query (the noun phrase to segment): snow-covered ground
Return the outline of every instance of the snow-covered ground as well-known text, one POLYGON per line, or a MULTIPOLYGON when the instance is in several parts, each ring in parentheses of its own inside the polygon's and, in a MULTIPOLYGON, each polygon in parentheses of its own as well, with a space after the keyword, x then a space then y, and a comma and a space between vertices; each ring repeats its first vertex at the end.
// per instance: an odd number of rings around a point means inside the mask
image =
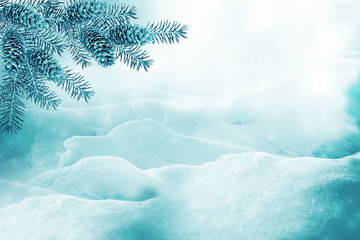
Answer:
POLYGON ((176 45, 146 47, 155 61, 149 73, 133 71, 121 64, 105 69, 95 66, 83 71, 97 93, 89 104, 75 102, 63 94, 63 104, 57 112, 40 110, 29 104, 23 130, 16 136, 0 136, 0 240, 42 239, 143 240, 341 239, 357 239, 360 233, 360 137, 359 133, 360 91, 358 86, 360 2, 348 0, 221 0, 186 0, 182 1, 148 0, 126 0, 138 7, 139 22, 164 19, 177 20, 189 26, 188 39, 176 45))

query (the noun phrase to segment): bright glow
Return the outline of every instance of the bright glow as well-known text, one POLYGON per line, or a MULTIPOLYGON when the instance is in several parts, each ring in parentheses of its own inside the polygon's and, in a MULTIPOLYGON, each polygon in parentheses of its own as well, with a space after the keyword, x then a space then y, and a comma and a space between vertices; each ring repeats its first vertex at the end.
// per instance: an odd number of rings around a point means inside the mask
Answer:
POLYGON ((266 2, 263 2, 259 3, 255 3, 251 10, 250 11, 249 21, 254 25, 261 26, 265 26, 270 25, 273 21, 275 17, 276 12, 275 11, 275 7, 270 3, 266 2))
POLYGON ((325 70, 315 70, 309 74, 308 78, 309 82, 309 86, 317 93, 331 93, 333 89, 332 90, 331 73, 329 70, 323 69, 325 70))
POLYGON ((325 53, 332 54, 336 53, 339 49, 339 46, 340 44, 338 36, 332 33, 323 33, 316 37, 316 48, 321 52, 325 53))

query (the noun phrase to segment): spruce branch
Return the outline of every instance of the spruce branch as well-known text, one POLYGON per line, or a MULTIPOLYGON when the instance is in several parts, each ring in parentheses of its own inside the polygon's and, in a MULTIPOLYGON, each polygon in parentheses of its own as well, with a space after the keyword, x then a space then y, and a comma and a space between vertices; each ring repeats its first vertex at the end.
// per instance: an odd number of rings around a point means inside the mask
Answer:
POLYGON ((70 96, 79 100, 82 98, 87 102, 91 97, 93 95, 93 91, 91 90, 89 82, 85 81, 83 77, 79 73, 74 73, 70 70, 66 68, 62 68, 55 59, 45 52, 41 50, 32 50, 27 53, 28 57, 28 61, 30 68, 34 70, 36 74, 38 74, 43 77, 49 81, 55 82, 57 85, 62 87, 70 96))
POLYGON ((42 50, 36 49, 32 49, 27 52, 27 55, 28 63, 31 69, 33 69, 36 74, 38 74, 48 80, 57 83, 62 82, 64 77, 64 72, 62 68, 54 58, 49 54, 42 50))
POLYGON ((124 24, 116 27, 110 30, 109 33, 110 38, 115 44, 123 46, 135 46, 144 45, 148 43, 154 42, 154 35, 150 28, 149 30, 148 28, 139 26, 139 25, 124 24))
POLYGON ((0 0, 0 7, 2 7, 6 5, 10 4, 10 1, 8 0, 0 0))
POLYGON ((60 18, 64 10, 64 3, 60 0, 38 0, 38 2, 33 4, 35 9, 40 13, 43 15, 44 19, 49 18, 60 18))
POLYGON ((23 33, 23 36, 25 36, 25 41, 28 47, 31 48, 41 49, 48 53, 48 54, 52 55, 56 52, 60 57, 66 48, 66 46, 63 40, 63 36, 53 32, 51 29, 42 29, 42 30, 35 32, 31 31, 27 31, 23 33))
POLYGON ((44 18, 44 21, 47 26, 46 29, 55 33, 63 35, 66 34, 67 28, 66 23, 64 20, 64 19, 57 17, 51 17, 49 18, 44 18))
POLYGON ((126 47, 120 46, 116 46, 116 52, 115 56, 117 60, 119 58, 121 62, 123 62, 132 69, 136 69, 138 72, 142 67, 145 71, 149 71, 148 70, 153 63, 154 62, 151 58, 150 60, 148 53, 146 51, 142 50, 140 46, 126 47))
POLYGON ((5 5, 2 9, 2 17, 7 21, 8 21, 15 26, 19 28, 27 29, 31 29, 35 30, 43 28, 44 26, 43 16, 36 11, 31 5, 27 5, 19 3, 10 3, 9 5, 5 5))
POLYGON ((61 102, 61 101, 55 92, 50 90, 45 84, 46 79, 39 75, 34 72, 31 68, 27 62, 26 64, 26 68, 21 72, 21 76, 24 80, 24 89, 26 98, 31 100, 34 104, 40 107, 48 110, 51 106, 55 111, 61 102))
POLYGON ((133 20, 137 19, 136 14, 136 7, 134 6, 130 6, 125 4, 119 5, 114 4, 112 5, 108 5, 105 11, 102 15, 100 15, 94 20, 92 25, 93 27, 101 29, 102 31, 106 31, 110 30, 113 26, 117 26, 123 24, 129 24, 131 20, 133 20))
POLYGON ((102 67, 112 66, 117 58, 132 69, 148 71, 153 62, 148 53, 140 47, 150 43, 171 43, 178 42, 180 38, 186 38, 187 26, 175 22, 163 21, 142 26, 130 23, 136 18, 136 7, 125 4, 108 4, 99 0, 70 0, 66 3, 62 0, 0 0, 0 48, 2 61, 3 77, 0 81, 0 133, 14 133, 20 130, 25 114, 23 100, 29 100, 41 108, 50 109, 56 109, 61 101, 56 94, 46 85, 47 81, 53 82, 76 100, 84 99, 87 103, 94 94, 90 87, 90 83, 83 78, 80 74, 59 65, 54 55, 60 56, 67 50, 74 62, 84 68, 90 66, 93 59, 102 67))
POLYGON ((1 16, 0 19, 0 39, 2 39, 5 34, 11 27, 9 23, 5 21, 1 21, 1 16))
POLYGON ((67 47, 71 55, 73 60, 77 65, 81 65, 83 69, 84 68, 89 67, 91 64, 91 53, 88 52, 83 46, 78 38, 70 34, 68 34, 67 36, 66 34, 67 47))
POLYGON ((180 23, 176 22, 171 22, 167 20, 165 21, 161 21, 157 23, 150 23, 146 26, 151 30, 152 30, 154 37, 157 43, 166 43, 172 44, 179 41, 180 38, 187 38, 187 32, 186 34, 187 29, 187 25, 181 25, 180 23))
POLYGON ((84 79, 84 77, 78 73, 72 72, 72 70, 68 69, 65 68, 63 81, 58 83, 58 86, 61 86, 63 90, 68 93, 71 97, 77 99, 78 101, 83 98, 85 102, 88 102, 89 100, 95 93, 92 89, 91 91, 90 83, 84 79))
POLYGON ((80 24, 84 22, 92 20, 97 18, 97 16, 102 15, 105 13, 107 6, 105 2, 100 2, 96 0, 91 0, 87 1, 83 0, 72 0, 68 6, 66 8, 64 13, 64 17, 68 20, 70 24, 80 24))
POLYGON ((16 3, 25 5, 30 6, 40 6, 47 2, 49 0, 17 0, 17 2, 16 3))
POLYGON ((25 44, 23 39, 21 35, 13 30, 14 29, 9 29, 4 35, 2 41, 2 56, 4 63, 4 69, 5 73, 12 75, 16 73, 19 73, 24 62, 25 56, 25 44))
POLYGON ((98 63, 100 65, 104 67, 110 66, 114 64, 115 60, 114 53, 114 46, 109 39, 106 38, 100 31, 95 28, 91 27, 87 27, 89 28, 85 28, 81 29, 80 36, 80 41, 82 45, 92 56, 98 63))
POLYGON ((35 105, 37 105, 41 108, 47 109, 47 110, 52 107, 55 111, 61 102, 61 101, 55 92, 50 90, 48 86, 46 86, 44 81, 39 78, 35 78, 32 76, 27 76, 26 80, 25 78, 26 83, 25 90, 26 98, 31 100, 35 105))
POLYGON ((2 80, 2 86, 0 86, 0 94, 2 101, 0 108, 0 132, 4 133, 13 134, 20 130, 25 116, 25 106, 21 99, 22 95, 22 91, 21 89, 23 85, 16 75, 6 75, 2 80))

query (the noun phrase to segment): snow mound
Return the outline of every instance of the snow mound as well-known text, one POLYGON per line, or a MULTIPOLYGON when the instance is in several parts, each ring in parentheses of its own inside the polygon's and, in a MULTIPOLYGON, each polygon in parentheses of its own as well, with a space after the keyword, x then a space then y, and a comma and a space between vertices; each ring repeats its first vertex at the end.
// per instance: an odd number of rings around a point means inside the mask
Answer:
POLYGON ((355 183, 354 187, 359 187, 359 155, 342 159, 292 158, 281 157, 264 153, 245 153, 223 156, 218 161, 196 166, 176 165, 142 171, 121 159, 104 157, 83 159, 71 166, 45 173, 30 181, 30 183, 66 194, 51 195, 43 197, 28 197, 19 204, 0 209, 0 239, 27 239, 73 239, 136 240, 140 239, 153 240, 220 240, 287 239, 318 239, 328 231, 329 226, 347 239, 355 239, 348 236, 356 236, 356 229, 342 228, 332 224, 338 222, 346 224, 350 221, 357 226, 356 218, 359 208, 346 204, 350 198, 354 203, 360 201, 360 196, 353 188, 344 196, 341 189, 355 183), (146 201, 138 201, 136 189, 143 189, 143 186, 150 186, 158 191, 158 196, 146 201), (126 194, 129 201, 123 201, 126 194), (347 218, 342 218, 345 211, 347 218), (106 197, 114 199, 101 200, 106 197), (116 199, 121 194, 121 200, 116 199))
POLYGON ((138 201, 147 200, 156 196, 157 194, 155 181, 146 175, 144 172, 123 159, 114 157, 93 157, 82 159, 72 166, 49 171, 42 174, 29 181, 29 184, 56 191, 62 193, 88 199, 93 199, 97 200, 104 199, 112 199, 138 201))
POLYGON ((2 208, 8 206, 12 204, 20 203, 23 200, 28 197, 37 196, 45 196, 50 194, 54 194, 54 192, 52 191, 40 188, 12 182, 0 180, 0 208, 2 208))
POLYGON ((5 240, 30 240, 49 239, 58 240, 67 239, 71 240, 80 239, 92 240, 103 239, 125 239, 130 240, 141 239, 132 236, 137 234, 132 231, 135 225, 140 221, 142 216, 137 214, 141 213, 142 205, 149 204, 145 202, 129 202, 109 200, 95 201, 82 199, 66 195, 52 195, 44 197, 34 197, 25 199, 21 204, 0 209, 0 239, 5 240))
POLYGON ((130 121, 115 128, 107 135, 103 136, 79 136, 73 137, 65 141, 64 145, 67 150, 60 158, 60 165, 64 166, 71 165, 79 159, 92 156, 114 156, 121 157, 129 161, 138 167, 143 169, 152 168, 174 164, 181 164, 196 165, 205 163, 211 161, 216 161, 221 155, 233 153, 241 153, 250 151, 248 148, 191 137, 179 135, 171 131, 158 121, 149 119, 130 121))
MULTIPOLYGON (((163 183, 162 192, 167 198, 168 204, 160 202, 160 206, 167 206, 177 212, 165 224, 167 229, 172 227, 177 237, 171 239, 191 239, 195 240, 204 239, 308 239, 319 236, 328 226, 332 222, 342 216, 345 199, 338 192, 349 183, 355 181, 359 183, 359 158, 353 159, 349 158, 336 160, 309 158, 286 158, 263 153, 246 153, 239 155, 230 155, 222 157, 216 162, 208 163, 201 166, 173 166, 147 170, 146 172, 156 177, 163 183)), ((358 201, 359 197, 354 190, 352 196, 353 201, 358 201)), ((356 217, 355 212, 351 218, 356 217)))

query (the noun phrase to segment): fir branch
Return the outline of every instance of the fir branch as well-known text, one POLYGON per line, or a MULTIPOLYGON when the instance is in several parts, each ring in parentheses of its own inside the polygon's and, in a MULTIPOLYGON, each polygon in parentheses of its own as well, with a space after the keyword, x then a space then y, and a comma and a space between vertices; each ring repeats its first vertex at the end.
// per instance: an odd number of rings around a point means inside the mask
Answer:
POLYGON ((142 67, 145 71, 149 71, 148 70, 153 63, 154 62, 151 58, 150 60, 148 53, 144 50, 142 50, 140 46, 128 47, 120 46, 116 46, 116 52, 115 56, 117 60, 118 57, 122 63, 123 62, 132 69, 136 69, 138 72, 142 67))
POLYGON ((62 68, 55 59, 52 58, 52 56, 41 50, 32 50, 27 53, 28 59, 29 68, 36 74, 41 76, 49 81, 55 82, 57 85, 62 87, 70 96, 79 100, 82 98, 87 102, 93 94, 93 92, 90 88, 89 82, 85 81, 83 77, 79 73, 74 73, 70 70, 66 68, 62 68))
POLYGON ((64 72, 63 70, 56 60, 49 54, 46 51, 37 49, 33 49, 31 50, 30 50, 26 53, 29 67, 37 74, 41 75, 42 76, 48 80, 57 83, 62 82, 64 78, 64 72))
POLYGON ((70 24, 81 24, 84 22, 92 20, 97 18, 97 16, 102 15, 105 13, 107 7, 106 3, 97 1, 98 0, 72 0, 68 6, 66 8, 64 12, 64 17, 68 20, 70 24))
POLYGON ((28 6, 33 6, 40 5, 44 4, 47 0, 17 0, 16 3, 18 4, 22 4, 28 6))
POLYGON ((12 29, 11 29, 5 33, 3 38, 2 41, 2 55, 1 53, 4 63, 4 69, 6 73, 11 75, 19 72, 22 67, 24 63, 25 55, 25 44, 23 39, 21 35, 17 32, 12 29))
POLYGON ((39 0, 37 1, 39 2, 34 4, 34 8, 44 16, 44 18, 58 18, 63 14, 64 10, 64 2, 61 0, 39 0))
POLYGON ((4 38, 3 37, 7 31, 11 28, 11 26, 8 22, 4 21, 0 21, 0 38, 4 38))
POLYGON ((157 23, 148 24, 147 27, 148 28, 152 31, 155 39, 157 43, 166 43, 172 44, 179 41, 180 38, 187 38, 187 32, 186 34, 187 29, 187 25, 181 25, 180 23, 176 22, 170 22, 167 20, 165 21, 161 21, 157 23))
POLYGON ((109 31, 109 36, 110 38, 115 44, 125 46, 135 46, 144 45, 148 43, 156 41, 155 40, 154 35, 151 30, 145 27, 142 27, 138 25, 124 24, 123 24, 114 28, 109 31))
POLYGON ((2 7, 6 5, 10 4, 10 1, 8 0, 0 0, 0 7, 2 7))
POLYGON ((48 86, 45 85, 45 79, 34 72, 32 70, 28 64, 27 67, 21 74, 24 81, 24 89, 26 96, 26 98, 31 100, 34 104, 39 106, 40 108, 44 108, 48 110, 51 106, 55 111, 61 102, 61 101, 55 92, 50 90, 48 86))
POLYGON ((71 97, 78 100, 83 99, 87 102, 88 102, 90 98, 94 95, 94 91, 92 90, 91 89, 90 84, 88 81, 84 80, 84 77, 78 73, 75 73, 68 69, 65 69, 64 72, 65 72, 65 76, 64 80, 60 83, 58 83, 58 86, 61 86, 63 90, 68 93, 71 97))
POLYGON ((93 22, 94 23, 90 26, 101 29, 103 31, 107 31, 113 27, 122 24, 129 24, 131 19, 132 20, 137 19, 136 14, 136 7, 134 6, 130 6, 125 4, 119 5, 114 4, 112 5, 108 5, 108 6, 105 12, 97 17, 93 22))
POLYGON ((4 21, 1 21, 0 19, 0 38, 4 38, 3 37, 8 30, 10 30, 11 26, 8 22, 4 21))
POLYGON ((92 56, 98 63, 100 65, 104 67, 110 66, 114 64, 115 62, 114 51, 114 47, 111 41, 107 38, 98 30, 95 28, 92 27, 88 28, 82 28, 80 34, 80 41, 82 45, 92 56))
POLYGON ((35 7, 44 17, 44 21, 46 24, 46 29, 62 34, 66 32, 66 19, 63 18, 64 12, 64 3, 60 0, 46 0, 45 2, 35 7))
POLYGON ((36 11, 31 5, 27 4, 16 3, 12 3, 8 5, 6 5, 2 8, 2 12, 3 18, 11 23, 15 27, 25 29, 31 29, 33 30, 40 29, 45 26, 44 25, 43 16, 36 11))
POLYGON ((64 44, 63 36, 53 32, 51 29, 43 29, 43 30, 35 32, 30 31, 24 32, 23 36, 25 36, 25 41, 28 46, 27 47, 40 49, 46 51, 48 54, 52 55, 56 52, 57 54, 61 56, 66 47, 65 42, 64 44))
POLYGON ((3 78, 3 84, 0 88, 0 95, 2 100, 2 104, 0 106, 0 132, 2 133, 13 134, 18 132, 21 128, 25 115, 25 106, 21 99, 22 95, 21 94, 21 88, 22 84, 18 78, 14 75, 8 75, 3 78))
POLYGON ((67 46, 74 62, 79 65, 81 65, 83 69, 90 66, 91 64, 91 56, 82 45, 79 39, 77 38, 75 38, 71 35, 67 35, 66 38, 67 42, 67 46))
POLYGON ((92 57, 101 65, 105 67, 113 65, 118 58, 132 69, 140 70, 142 67, 146 72, 153 63, 146 51, 142 50, 140 46, 150 43, 171 43, 178 42, 180 38, 186 38, 187 27, 176 22, 163 21, 156 23, 149 24, 145 27, 130 24, 130 21, 136 19, 136 7, 127 5, 107 4, 98 0, 71 0, 66 4, 61 0, 0 0, 0 27, 1 53, 4 75, 0 88, 0 132, 15 133, 20 129, 24 116, 24 106, 22 98, 30 100, 40 107, 47 109, 51 108, 56 109, 61 101, 54 92, 44 82, 53 81, 72 97, 78 100, 83 99, 87 102, 94 93, 91 89, 89 83, 80 75, 60 66, 53 56, 56 52, 60 56, 67 47, 76 65, 80 64, 84 68, 90 66, 92 57))
POLYGON ((50 31, 52 31, 59 34, 66 34, 68 28, 66 23, 63 18, 57 17, 53 17, 48 18, 44 18, 44 22, 45 22, 47 26, 46 29, 50 31))

